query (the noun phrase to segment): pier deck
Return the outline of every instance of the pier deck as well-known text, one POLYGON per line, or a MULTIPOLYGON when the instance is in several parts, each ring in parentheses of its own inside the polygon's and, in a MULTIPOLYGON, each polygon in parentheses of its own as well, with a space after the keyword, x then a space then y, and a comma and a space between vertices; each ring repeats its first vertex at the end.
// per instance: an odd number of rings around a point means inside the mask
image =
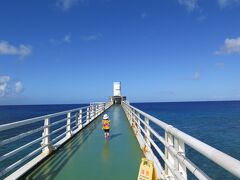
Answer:
POLYGON ((111 122, 111 137, 109 141, 105 141, 101 125, 102 116, 99 117, 91 123, 88 127, 84 129, 47 160, 28 175, 27 175, 26 179, 68 179, 102 179, 106 180, 115 179, 123 179, 128 180, 137 179, 138 171, 141 159, 144 156, 142 152, 131 128, 128 122, 125 114, 121 106, 122 105, 114 105, 105 112, 110 116, 111 122))

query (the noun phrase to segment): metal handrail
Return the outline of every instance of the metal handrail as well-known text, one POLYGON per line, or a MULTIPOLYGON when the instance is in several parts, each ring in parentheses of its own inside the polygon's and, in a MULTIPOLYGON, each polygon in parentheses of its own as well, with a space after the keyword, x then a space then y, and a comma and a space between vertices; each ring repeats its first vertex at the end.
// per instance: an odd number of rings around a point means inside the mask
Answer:
MULTIPOLYGON (((158 134, 154 129, 149 126, 151 125, 146 124, 142 119, 137 116, 135 117, 140 120, 143 125, 148 128, 148 129, 165 147, 166 148, 172 153, 174 154, 174 156, 186 166, 190 172, 191 172, 199 179, 210 179, 207 175, 192 162, 180 153, 173 148, 173 146, 166 142, 163 137, 158 134)), ((147 137, 150 142, 151 140, 151 143, 157 151, 161 157, 163 157, 162 156, 159 151, 163 152, 157 147, 157 146, 155 142, 152 139, 152 138, 147 137)), ((146 131, 142 131, 145 135, 146 135, 146 131)), ((141 126, 139 127, 142 129, 143 129, 141 126)), ((136 115, 135 113, 132 114, 136 115)), ((165 160, 163 161, 167 161, 168 160, 165 160)), ((140 125, 138 122, 137 123, 140 125)), ((168 161, 167 163, 168 166, 168 161)))
POLYGON ((154 130, 152 129, 150 125, 145 122, 140 116, 140 115, 146 118, 150 121, 162 128, 165 132, 165 134, 169 134, 178 140, 186 144, 217 164, 225 169, 240 179, 240 161, 214 148, 185 133, 162 121, 152 116, 125 102, 123 102, 123 107, 128 115, 134 117, 130 117, 138 126, 140 130, 144 133, 146 138, 151 141, 151 144, 154 145, 151 138, 145 134, 146 132, 141 126, 140 122, 146 127, 148 131, 152 134, 174 155, 176 159, 182 163, 197 177, 201 179, 206 178, 204 179, 209 179, 209 177, 194 164, 190 160, 185 157, 184 153, 180 153, 174 148, 172 144, 170 144, 154 130), (137 120, 141 121, 138 123, 137 120), (139 115, 136 114, 139 113, 139 115))
POLYGON ((69 113, 78 111, 82 109, 85 109, 91 106, 84 106, 86 107, 77 108, 70 110, 59 112, 51 114, 46 115, 33 118, 31 118, 24 120, 19 121, 11 123, 0 125, 0 132, 6 130, 14 128, 21 126, 22 126, 30 124, 37 122, 38 122, 47 118, 51 118, 55 117, 69 113))
POLYGON ((31 135, 38 132, 43 130, 46 126, 42 126, 40 127, 27 132, 23 133, 20 134, 5 140, 0 141, 0 146, 2 146, 13 142, 21 139, 31 135))
POLYGON ((22 126, 27 125, 41 121, 44 121, 44 125, 37 128, 9 138, 4 140, 0 141, 0 147, 5 145, 16 141, 29 136, 33 134, 38 132, 43 131, 42 136, 23 145, 5 154, 0 157, 0 162, 5 160, 11 157, 25 149, 41 141, 41 146, 21 159, 7 167, 0 172, 0 177, 4 176, 7 173, 24 162, 28 160, 42 150, 42 155, 41 159, 52 152, 54 150, 59 147, 59 143, 60 141, 60 145, 65 141, 71 138, 75 134, 85 127, 98 116, 113 104, 109 102, 102 104, 97 104, 97 103, 87 106, 70 110, 60 112, 42 116, 28 119, 8 124, 0 125, 0 132, 5 131, 16 128, 22 126), (55 121, 52 124, 50 121, 51 118, 56 118, 61 116, 66 114, 66 118, 55 121), (66 129, 64 132, 53 139, 49 138, 53 135, 59 132, 64 129, 66 129), (49 128, 64 122, 67 124, 64 124, 52 131, 49 128), (57 147, 53 144, 58 144, 57 147), (87 114, 84 117, 83 114, 87 114), (70 113, 77 112, 74 114, 70 113))
MULTIPOLYGON (((174 154, 176 158, 184 164, 196 177, 203 180, 203 179, 208 180, 206 179, 210 179, 206 174, 193 163, 188 159, 180 153, 174 149, 171 145, 166 142, 163 137, 158 134, 158 133, 139 117, 135 114, 137 113, 132 112, 132 113, 144 126, 148 128, 148 129, 165 147, 166 148, 174 154)), ((160 156, 161 156, 164 160, 163 153, 154 141, 151 137, 146 136, 148 140, 149 140, 156 150, 160 156)), ((133 120, 137 123, 144 135, 147 135, 146 131, 141 127, 140 123, 135 120, 133 120)), ((171 166, 165 159, 167 166, 171 168, 169 169, 172 170, 171 166)), ((126 110, 129 112, 131 111, 126 110)))

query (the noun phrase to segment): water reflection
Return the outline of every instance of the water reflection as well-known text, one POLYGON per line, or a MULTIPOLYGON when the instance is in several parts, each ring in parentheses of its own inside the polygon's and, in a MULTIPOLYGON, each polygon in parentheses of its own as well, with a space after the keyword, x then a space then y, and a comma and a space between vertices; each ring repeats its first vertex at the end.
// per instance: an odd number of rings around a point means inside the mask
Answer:
POLYGON ((102 158, 104 161, 108 161, 109 159, 109 147, 110 149, 109 145, 109 141, 107 140, 106 139, 103 145, 102 154, 102 158))

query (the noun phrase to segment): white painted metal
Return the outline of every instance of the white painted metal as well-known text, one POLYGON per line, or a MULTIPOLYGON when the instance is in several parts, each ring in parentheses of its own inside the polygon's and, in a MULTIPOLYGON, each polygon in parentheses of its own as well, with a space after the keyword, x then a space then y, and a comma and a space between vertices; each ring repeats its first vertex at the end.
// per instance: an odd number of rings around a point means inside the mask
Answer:
POLYGON ((90 121, 90 107, 88 107, 87 109, 86 120, 87 125, 90 121))
POLYGON ((149 147, 148 143, 150 142, 155 149, 161 157, 165 163, 165 170, 161 172, 166 178, 171 179, 187 179, 187 175, 186 171, 187 169, 195 175, 199 179, 210 179, 207 175, 186 157, 185 150, 185 144, 186 144, 200 153, 211 160, 231 173, 240 179, 240 161, 212 147, 183 132, 164 122, 136 108, 125 102, 123 102, 122 105, 124 110, 126 114, 129 119, 130 125, 132 121, 137 125, 148 140, 149 141, 145 141, 146 145, 149 147), (159 135, 149 124, 146 120, 147 119, 156 125, 162 128, 165 132, 165 138, 159 135), (154 141, 151 136, 148 135, 148 131, 164 145, 165 149, 165 154, 163 155, 162 151, 158 147, 154 141), (141 127, 139 121, 143 124, 144 128, 141 127), (143 118, 142 120, 141 115, 143 118))
MULTIPOLYGON (((151 144, 149 140, 150 138, 150 132, 148 128, 146 127, 148 126, 144 126, 144 129, 146 133, 145 138, 146 141, 149 147, 151 147, 151 144)), ((149 122, 148 118, 145 117, 144 119, 145 123, 149 126, 149 122)))
POLYGON ((46 147, 42 149, 43 153, 48 154, 50 154, 52 150, 52 148, 50 143, 51 139, 50 141, 50 134, 49 136, 50 132, 50 120, 51 119, 47 118, 44 120, 44 124, 43 137, 46 137, 42 139, 42 146, 44 146, 46 147))
MULTIPOLYGON (((165 167, 165 172, 166 178, 171 179, 173 178, 174 180, 176 177, 175 178, 171 170, 167 165, 166 162, 167 164, 167 162, 171 164, 171 168, 172 167, 175 169, 177 169, 175 165, 175 158, 171 151, 169 151, 165 146, 165 160, 166 158, 165 167)), ((173 143, 174 139, 173 136, 169 133, 165 132, 165 140, 169 145, 173 147, 174 145, 174 141, 173 143)))
POLYGON ((114 96, 121 96, 121 82, 114 82, 113 87, 113 91, 114 93, 113 92, 114 96))
MULTIPOLYGON (((19 177, 25 173, 31 168, 35 165, 42 160, 53 151, 55 150, 77 133, 83 128, 87 126, 90 122, 90 106, 75 109, 38 117, 16 122, 2 125, 0 125, 0 132, 5 131, 26 125, 42 121, 44 125, 32 130, 23 133, 13 137, 0 141, 0 148, 5 145, 14 142, 38 132, 42 131, 42 136, 15 149, 5 154, 0 157, 0 162, 1 162, 11 157, 36 143, 41 142, 41 146, 21 159, 17 161, 13 164, 0 171, 0 178, 20 165, 24 165, 17 170, 8 177, 8 179, 15 179, 19 177), (63 116, 63 114, 66 118, 55 121, 51 124, 51 119, 63 116), (52 131, 49 129, 58 124, 65 123, 59 128, 52 131), (51 136, 63 130, 66 129, 64 132, 53 139, 51 139, 51 136), (38 156, 31 160, 31 158, 38 154, 40 153, 38 156), (30 160, 31 161, 26 164, 23 163, 30 160)), ((108 102, 109 103, 102 103, 100 104, 96 103, 92 105, 92 109, 94 114, 92 116, 92 120, 109 108, 113 104, 108 102)))
MULTIPOLYGON (((162 137, 152 128, 141 119, 140 120, 158 140, 169 150, 178 158, 179 162, 181 162, 187 167, 190 172, 194 174, 197 178, 202 180, 206 180, 211 179, 195 165, 188 159, 180 153, 177 151, 165 141, 163 137, 162 137)), ((154 147, 163 159, 165 159, 165 157, 161 150, 158 147, 152 139, 151 137, 149 140, 154 147)), ((129 108, 127 111, 128 112, 130 112, 129 108)), ((160 166, 155 166, 158 167, 160 166)), ((162 169, 161 167, 160 170, 162 169)), ((133 114, 132 112, 131 114, 133 114)))
MULTIPOLYGON (((182 175, 186 180, 187 178, 187 171, 186 167, 182 162, 178 160, 176 156, 174 156, 174 165, 176 166, 174 166, 182 175)), ((174 147, 176 151, 177 152, 183 156, 185 157, 186 156, 185 151, 185 146, 184 142, 183 142, 177 138, 175 136, 174 139, 174 147)), ((173 151, 172 153, 174 154, 173 151)))
POLYGON ((26 119, 28 120, 23 120, 11 123, 0 125, 0 132, 6 130, 15 128, 21 126, 30 124, 41 121, 46 118, 50 118, 55 117, 62 115, 63 115, 69 112, 73 112, 77 111, 81 109, 85 109, 89 106, 85 106, 87 107, 83 107, 70 110, 56 113, 47 115, 34 118, 26 119))
POLYGON ((5 140, 0 141, 0 146, 2 146, 13 142, 21 139, 36 133, 41 131, 45 128, 44 127, 43 125, 42 127, 35 129, 29 131, 18 135, 5 140))
POLYGON ((81 129, 83 127, 82 122, 82 116, 83 118, 82 113, 82 109, 79 110, 78 123, 78 128, 81 129))
POLYGON ((66 131, 69 133, 66 134, 67 138, 70 138, 72 136, 71 129, 71 114, 69 111, 67 114, 67 124, 66 131))
MULTIPOLYGON (((142 133, 135 133, 138 141, 139 141, 140 146, 144 153, 147 158, 153 161, 156 168, 156 170, 157 174, 160 179, 166 179, 166 177, 162 173, 163 169, 159 161, 152 151, 151 147, 150 145, 149 147, 147 142, 141 134, 142 133), (147 151, 145 151, 145 147, 147 147, 147 151)), ((147 132, 141 127, 140 122, 144 124, 145 126, 149 126, 134 112, 130 112, 130 111, 125 109, 126 115, 127 113, 129 118, 130 117, 132 116, 129 116, 131 113, 133 118, 135 119, 132 119, 133 124, 134 124, 133 128, 134 132, 136 132, 136 128, 134 127, 138 126, 141 131, 145 136, 145 137, 147 136, 147 132)), ((150 137, 149 141, 153 146, 158 153, 162 158, 164 160, 166 160, 164 154, 152 139, 150 137)), ((169 162, 166 162, 167 166, 171 169, 173 174, 180 179, 184 179, 180 176, 182 175, 177 171, 174 170, 169 162)), ((131 121, 129 119, 129 121, 131 125, 131 121)))

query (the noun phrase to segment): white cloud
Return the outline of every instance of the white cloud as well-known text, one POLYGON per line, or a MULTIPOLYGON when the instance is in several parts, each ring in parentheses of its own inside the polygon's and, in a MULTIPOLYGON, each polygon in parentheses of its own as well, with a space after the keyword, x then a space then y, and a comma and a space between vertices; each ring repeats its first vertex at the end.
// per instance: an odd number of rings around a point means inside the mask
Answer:
POLYGON ((17 82, 13 80, 11 80, 10 76, 0 76, 0 98, 3 97, 5 97, 19 94, 19 93, 23 92, 24 88, 23 83, 21 81, 17 81, 17 82))
POLYGON ((193 80, 199 80, 200 78, 200 73, 196 71, 193 76, 193 80))
POLYGON ((10 81, 10 77, 8 76, 0 76, 0 97, 2 97, 6 95, 7 94, 7 90, 8 82, 10 81))
MULTIPOLYGON (((57 5, 58 3, 59 8, 60 6, 63 11, 67 11, 74 6, 78 4, 79 0, 58 0, 57 5)), ((80 0, 82 1, 84 0, 80 0)))
POLYGON ((65 37, 63 39, 64 42, 69 43, 71 42, 71 36, 72 35, 69 34, 65 35, 65 37))
POLYGON ((101 39, 103 36, 101 33, 97 33, 97 34, 88 35, 82 36, 81 37, 82 40, 87 41, 92 41, 101 39))
POLYGON ((240 0, 218 0, 220 8, 221 7, 222 8, 236 4, 240 3, 240 0))
POLYGON ((233 39, 235 38, 230 39, 232 38, 227 38, 224 43, 224 44, 219 50, 214 53, 217 54, 240 54, 240 37, 237 38, 233 39))
POLYGON ((15 92, 17 93, 21 93, 23 90, 23 85, 21 81, 17 81, 15 84, 15 92))
POLYGON ((32 51, 30 46, 24 45, 22 44, 17 47, 13 45, 9 44, 9 42, 5 41, 0 41, 0 55, 14 55, 22 57, 22 58, 31 54, 32 51))
POLYGON ((59 39, 52 38, 48 41, 50 41, 50 43, 57 45, 59 45, 65 43, 70 43, 71 41, 71 34, 66 34, 65 36, 59 39))
POLYGON ((197 8, 198 6, 198 0, 178 0, 178 2, 181 6, 182 5, 190 12, 197 8))

